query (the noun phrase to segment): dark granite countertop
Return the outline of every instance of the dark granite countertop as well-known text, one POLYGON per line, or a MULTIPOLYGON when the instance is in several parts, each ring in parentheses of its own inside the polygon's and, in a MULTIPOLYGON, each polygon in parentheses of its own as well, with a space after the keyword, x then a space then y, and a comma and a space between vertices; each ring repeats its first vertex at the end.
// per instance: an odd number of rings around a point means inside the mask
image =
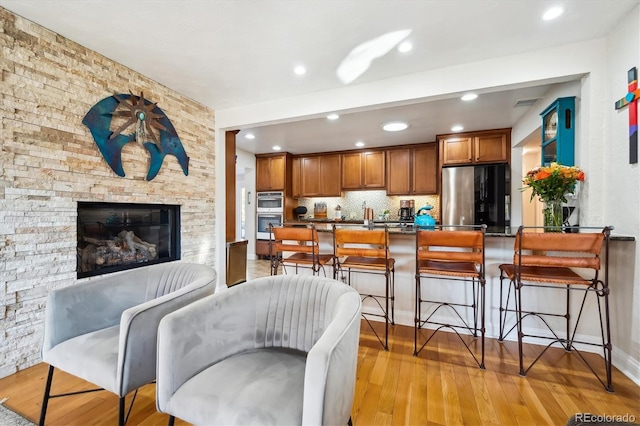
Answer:
MULTIPOLYGON (((390 234, 414 235, 416 230, 412 224, 401 223, 397 221, 385 221, 375 220, 373 228, 378 229, 383 228, 386 224, 390 234)), ((287 223, 296 223, 305 224, 309 223, 326 224, 327 227, 321 226, 317 227, 318 232, 332 232, 330 225, 334 223, 338 224, 359 225, 365 226, 363 220, 343 220, 339 221, 330 219, 316 219, 310 218, 302 221, 287 223)), ((517 227, 506 227, 503 232, 490 230, 486 232, 486 237, 515 237, 517 231, 517 227)), ((610 241, 635 241, 635 237, 631 236, 617 235, 612 233, 610 237, 610 241)))

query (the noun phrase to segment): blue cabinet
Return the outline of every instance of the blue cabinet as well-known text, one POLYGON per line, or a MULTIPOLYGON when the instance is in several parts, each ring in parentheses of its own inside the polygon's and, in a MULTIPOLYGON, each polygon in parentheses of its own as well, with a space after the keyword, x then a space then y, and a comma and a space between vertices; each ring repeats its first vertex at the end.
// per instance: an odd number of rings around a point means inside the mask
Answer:
POLYGON ((575 140, 575 97, 565 97, 557 99, 541 113, 542 121, 541 164, 546 166, 553 162, 569 166, 574 166, 575 140))

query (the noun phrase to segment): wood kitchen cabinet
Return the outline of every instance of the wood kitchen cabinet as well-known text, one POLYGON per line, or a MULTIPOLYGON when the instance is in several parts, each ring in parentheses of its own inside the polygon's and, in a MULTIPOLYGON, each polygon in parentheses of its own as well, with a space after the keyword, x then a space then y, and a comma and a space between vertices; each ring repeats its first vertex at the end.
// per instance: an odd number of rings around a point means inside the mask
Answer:
POLYGON ((292 180, 291 184, 292 192, 292 198, 298 198, 302 197, 301 179, 301 175, 302 171, 301 168, 302 158, 292 158, 292 180))
POLYGON ((340 154, 328 154, 294 158, 292 164, 292 195, 294 198, 305 197, 319 197, 340 196, 341 189, 340 172, 340 154))
POLYGON ((256 156, 256 191, 285 191, 287 179, 287 170, 288 154, 280 154, 274 155, 256 156))
POLYGON ((348 190, 377 189, 384 189, 386 184, 385 163, 385 151, 369 151, 365 152, 359 152, 342 154, 342 190, 348 190))
POLYGON ((437 177, 438 173, 437 160, 437 143, 431 143, 411 148, 391 149, 387 151, 387 195, 424 195, 437 194, 437 177))
POLYGON ((493 130, 460 134, 448 135, 439 135, 438 140, 440 145, 441 159, 443 165, 459 165, 481 163, 492 163, 509 162, 510 158, 510 137, 511 129, 498 129, 493 130))

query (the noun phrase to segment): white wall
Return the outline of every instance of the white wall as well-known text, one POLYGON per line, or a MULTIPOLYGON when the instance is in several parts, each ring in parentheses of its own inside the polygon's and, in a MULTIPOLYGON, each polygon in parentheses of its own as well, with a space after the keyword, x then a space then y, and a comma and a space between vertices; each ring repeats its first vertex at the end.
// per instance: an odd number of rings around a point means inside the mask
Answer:
MULTIPOLYGON (((606 107, 606 114, 591 117, 594 122, 604 121, 609 126, 604 126, 606 130, 597 144, 602 150, 602 157, 592 163, 595 167, 601 167, 602 189, 599 200, 606 221, 616 226, 616 232, 628 235, 633 235, 638 239, 640 235, 640 168, 638 164, 628 164, 628 108, 618 111, 614 110, 614 102, 625 95, 627 90, 627 71, 633 67, 640 67, 640 8, 636 8, 608 37, 606 49, 606 90, 603 97, 606 107)), ((635 382, 640 382, 640 295, 640 255, 636 244, 628 244, 628 251, 616 253, 617 257, 613 259, 619 269, 629 264, 628 269, 632 269, 629 274, 614 277, 615 287, 612 291, 613 300, 612 310, 615 314, 613 322, 614 332, 614 363, 628 374, 635 374, 635 382)))
MULTIPOLYGON (((244 168, 244 185, 247 191, 246 206, 245 239, 248 239, 247 254, 249 259, 255 259, 255 186, 256 179, 255 170, 255 155, 246 151, 240 149, 236 149, 237 160, 236 163, 236 168, 244 168)), ((238 208, 241 200, 238 198, 238 208)))

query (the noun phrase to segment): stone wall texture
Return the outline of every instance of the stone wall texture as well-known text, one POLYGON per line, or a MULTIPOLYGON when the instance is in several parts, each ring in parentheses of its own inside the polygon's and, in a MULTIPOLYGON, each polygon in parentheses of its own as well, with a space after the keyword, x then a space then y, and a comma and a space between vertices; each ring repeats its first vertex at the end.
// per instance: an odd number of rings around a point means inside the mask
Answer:
POLYGON ((181 205, 181 259, 215 266, 214 213, 215 180, 214 159, 214 111, 126 67, 0 7, 0 367, 0 378, 39 362, 46 297, 50 290, 79 283, 76 277, 76 237, 77 201, 131 202, 181 205), (95 103, 108 96, 130 91, 138 95, 142 90, 146 98, 157 103, 172 122, 190 159, 188 176, 184 175, 175 157, 167 156, 158 176, 149 182, 145 180, 149 158, 145 149, 136 143, 128 143, 124 148, 122 158, 126 176, 118 177, 104 161, 88 129, 81 122, 85 114, 95 103))

